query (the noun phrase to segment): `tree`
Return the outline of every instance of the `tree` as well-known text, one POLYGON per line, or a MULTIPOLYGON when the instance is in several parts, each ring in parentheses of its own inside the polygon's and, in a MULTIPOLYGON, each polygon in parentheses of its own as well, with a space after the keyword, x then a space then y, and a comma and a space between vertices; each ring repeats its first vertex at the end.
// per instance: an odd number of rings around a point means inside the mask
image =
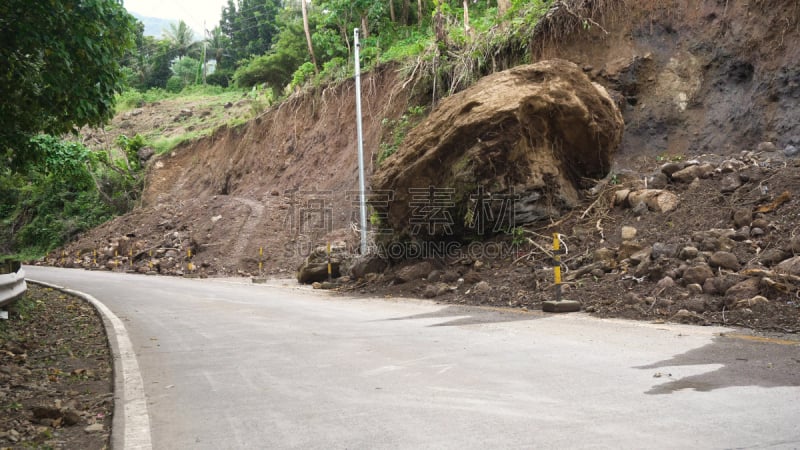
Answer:
POLYGON ((231 40, 230 48, 232 56, 237 62, 255 55, 262 55, 270 50, 279 32, 278 19, 282 2, 278 0, 238 0, 235 4, 233 0, 228 0, 227 6, 223 8, 220 24, 221 31, 231 40))
POLYGON ((312 43, 311 33, 310 30, 306 0, 300 0, 304 30, 306 38, 308 50, 314 69, 315 73, 318 73, 318 67, 312 43))
POLYGON ((221 28, 218 26, 211 30, 209 35, 206 40, 206 44, 208 45, 208 50, 210 57, 216 61, 218 67, 220 67, 227 62, 226 51, 230 43, 229 39, 223 32, 221 28))
POLYGON ((188 54, 195 44, 193 31, 182 19, 177 23, 170 23, 169 29, 163 31, 163 37, 176 52, 178 57, 182 58, 188 54))
POLYGON ((37 157, 37 146, 30 145, 30 138, 39 132, 62 134, 85 125, 99 126, 113 115, 113 103, 115 94, 123 90, 125 81, 121 64, 127 50, 133 46, 135 20, 117 0, 69 0, 51 1, 5 0, 0 4, 0 76, 0 156, 16 167, 37 157))

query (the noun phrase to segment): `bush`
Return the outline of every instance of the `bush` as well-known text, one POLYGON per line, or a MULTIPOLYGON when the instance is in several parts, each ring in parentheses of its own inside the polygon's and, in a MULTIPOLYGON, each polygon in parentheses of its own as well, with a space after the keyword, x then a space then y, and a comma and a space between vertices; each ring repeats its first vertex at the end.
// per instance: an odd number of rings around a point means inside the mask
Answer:
POLYGON ((290 86, 290 90, 298 87, 302 87, 305 83, 313 78, 315 74, 315 70, 314 65, 310 62, 305 62, 294 72, 290 86))
POLYGON ((181 92, 184 87, 184 82, 180 77, 176 76, 172 76, 167 80, 166 89, 167 92, 176 94, 181 92))
POLYGON ((224 71, 218 71, 206 76, 206 83, 210 85, 214 85, 219 86, 224 88, 228 87, 230 83, 230 79, 232 75, 232 72, 224 71))

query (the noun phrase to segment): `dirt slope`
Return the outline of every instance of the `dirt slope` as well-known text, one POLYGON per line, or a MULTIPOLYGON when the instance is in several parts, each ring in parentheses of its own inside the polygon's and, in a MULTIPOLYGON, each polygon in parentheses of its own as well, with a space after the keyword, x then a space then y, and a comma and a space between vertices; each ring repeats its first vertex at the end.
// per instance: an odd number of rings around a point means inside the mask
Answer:
MULTIPOLYGON (((689 0, 580 1, 560 3, 531 39, 533 60, 557 57, 571 61, 612 93, 623 113, 626 129, 610 177, 582 197, 584 203, 557 222, 531 230, 526 236, 545 248, 554 230, 564 235, 573 253, 572 267, 577 271, 592 263, 594 251, 604 247, 613 252, 615 264, 624 261, 622 226, 636 227, 642 250, 660 243, 691 248, 694 234, 717 228, 759 228, 767 237, 747 238, 730 247, 744 270, 763 251, 778 247, 790 257, 800 208, 797 165, 791 149, 800 145, 800 2, 793 0, 689 0), (613 205, 611 198, 619 187, 641 188, 645 177, 677 196, 681 204, 670 214, 646 213, 613 205), (663 162, 684 163, 693 158, 712 165, 712 173, 684 184, 662 173, 663 162), (767 213, 756 213, 746 225, 732 221, 737 210, 754 209, 776 199, 787 190, 788 200, 767 213), (730 190, 725 186, 724 160, 735 156, 739 185, 730 190)), ((357 187, 353 81, 295 97, 239 128, 222 130, 151 163, 144 207, 93 231, 67 247, 68 254, 53 253, 49 263, 90 266, 96 263, 110 268, 180 274, 190 269, 208 275, 256 273, 262 245, 266 272, 291 274, 315 243, 332 239, 353 240, 354 205, 347 192, 357 187), (191 268, 187 250, 193 251, 191 268)), ((537 249, 525 247, 518 257, 488 262, 465 259, 434 261, 448 289, 432 289, 445 301, 484 303, 534 308, 549 295, 544 256, 526 257, 537 249)), ((659 281, 651 271, 642 283, 625 278, 629 274, 616 267, 570 284, 597 314, 671 319, 693 298, 704 298, 690 310, 701 317, 690 320, 730 323, 732 319, 713 294, 692 292, 679 278, 685 268, 675 266, 678 285, 665 305, 649 300, 659 281)), ((382 122, 399 118, 409 107, 409 95, 394 69, 386 68, 364 78, 365 147, 373 160, 385 129, 382 122)), ((734 323, 796 331, 800 327, 794 290, 767 298, 770 306, 739 313, 734 323)), ((393 275, 354 288, 366 292, 423 295, 432 283, 429 279, 397 286, 393 275)))
MULTIPOLYGON (((242 126, 221 129, 209 137, 192 142, 150 162, 142 207, 99 227, 51 256, 51 263, 67 265, 101 266, 117 270, 154 271, 167 274, 181 274, 187 271, 188 251, 192 254, 192 266, 202 275, 257 273, 260 247, 264 249, 263 266, 266 273, 285 273, 289 276, 314 244, 333 231, 332 239, 351 239, 358 183, 357 164, 354 85, 352 81, 295 96, 242 126)), ((398 89, 397 72, 389 67, 363 77, 364 147, 376 150, 384 130, 383 121, 398 118, 408 107, 406 93, 398 89)), ((368 174, 372 171, 372 154, 367 154, 368 174)))
POLYGON ((573 32, 564 40, 542 38, 544 47, 534 46, 536 58, 558 57, 570 60, 583 67, 593 78, 618 92, 626 122, 626 132, 617 162, 622 167, 666 153, 675 155, 732 154, 755 147, 761 141, 772 141, 782 150, 787 144, 800 144, 800 109, 796 107, 800 96, 800 3, 796 0, 645 0, 636 2, 587 2, 615 5, 596 15, 603 28, 587 23, 588 30, 573 32))

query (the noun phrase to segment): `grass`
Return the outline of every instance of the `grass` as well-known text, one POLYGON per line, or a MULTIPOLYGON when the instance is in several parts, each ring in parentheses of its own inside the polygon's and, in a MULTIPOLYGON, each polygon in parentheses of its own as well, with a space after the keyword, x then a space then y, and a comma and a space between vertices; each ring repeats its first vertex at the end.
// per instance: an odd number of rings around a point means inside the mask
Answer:
MULTIPOLYGON (((242 117, 227 117, 225 105, 231 103, 235 103, 248 96, 249 91, 235 88, 225 88, 209 85, 188 86, 179 93, 171 93, 163 89, 152 89, 142 92, 133 90, 126 91, 117 96, 117 115, 153 103, 172 104, 172 109, 180 108, 183 103, 187 105, 194 104, 202 107, 196 109, 194 114, 174 124, 188 130, 178 135, 164 136, 164 132, 170 127, 163 125, 143 133, 148 145, 158 154, 167 153, 179 145, 189 141, 210 135, 217 129, 223 126, 235 126, 245 122, 254 114, 250 109, 240 113, 242 117), (200 115, 197 110, 206 112, 200 115)), ((114 128, 109 125, 105 130, 109 131, 114 128)))

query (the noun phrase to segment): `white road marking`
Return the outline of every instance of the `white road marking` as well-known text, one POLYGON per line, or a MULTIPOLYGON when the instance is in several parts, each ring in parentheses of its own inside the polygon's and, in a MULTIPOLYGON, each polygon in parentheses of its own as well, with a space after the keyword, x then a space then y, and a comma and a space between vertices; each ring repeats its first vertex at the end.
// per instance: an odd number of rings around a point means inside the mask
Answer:
MULTIPOLYGON (((108 335, 113 335, 116 339, 110 340, 112 351, 119 356, 114 359, 119 365, 115 367, 116 380, 115 385, 122 384, 122 409, 119 402, 115 402, 115 417, 123 416, 123 449, 152 450, 150 426, 142 377, 139 368, 133 346, 122 321, 107 307, 91 295, 49 283, 28 279, 28 281, 82 298, 89 302, 103 315, 110 327, 106 326, 108 335)), ((112 429, 112 434, 119 433, 120 430, 112 429)))

